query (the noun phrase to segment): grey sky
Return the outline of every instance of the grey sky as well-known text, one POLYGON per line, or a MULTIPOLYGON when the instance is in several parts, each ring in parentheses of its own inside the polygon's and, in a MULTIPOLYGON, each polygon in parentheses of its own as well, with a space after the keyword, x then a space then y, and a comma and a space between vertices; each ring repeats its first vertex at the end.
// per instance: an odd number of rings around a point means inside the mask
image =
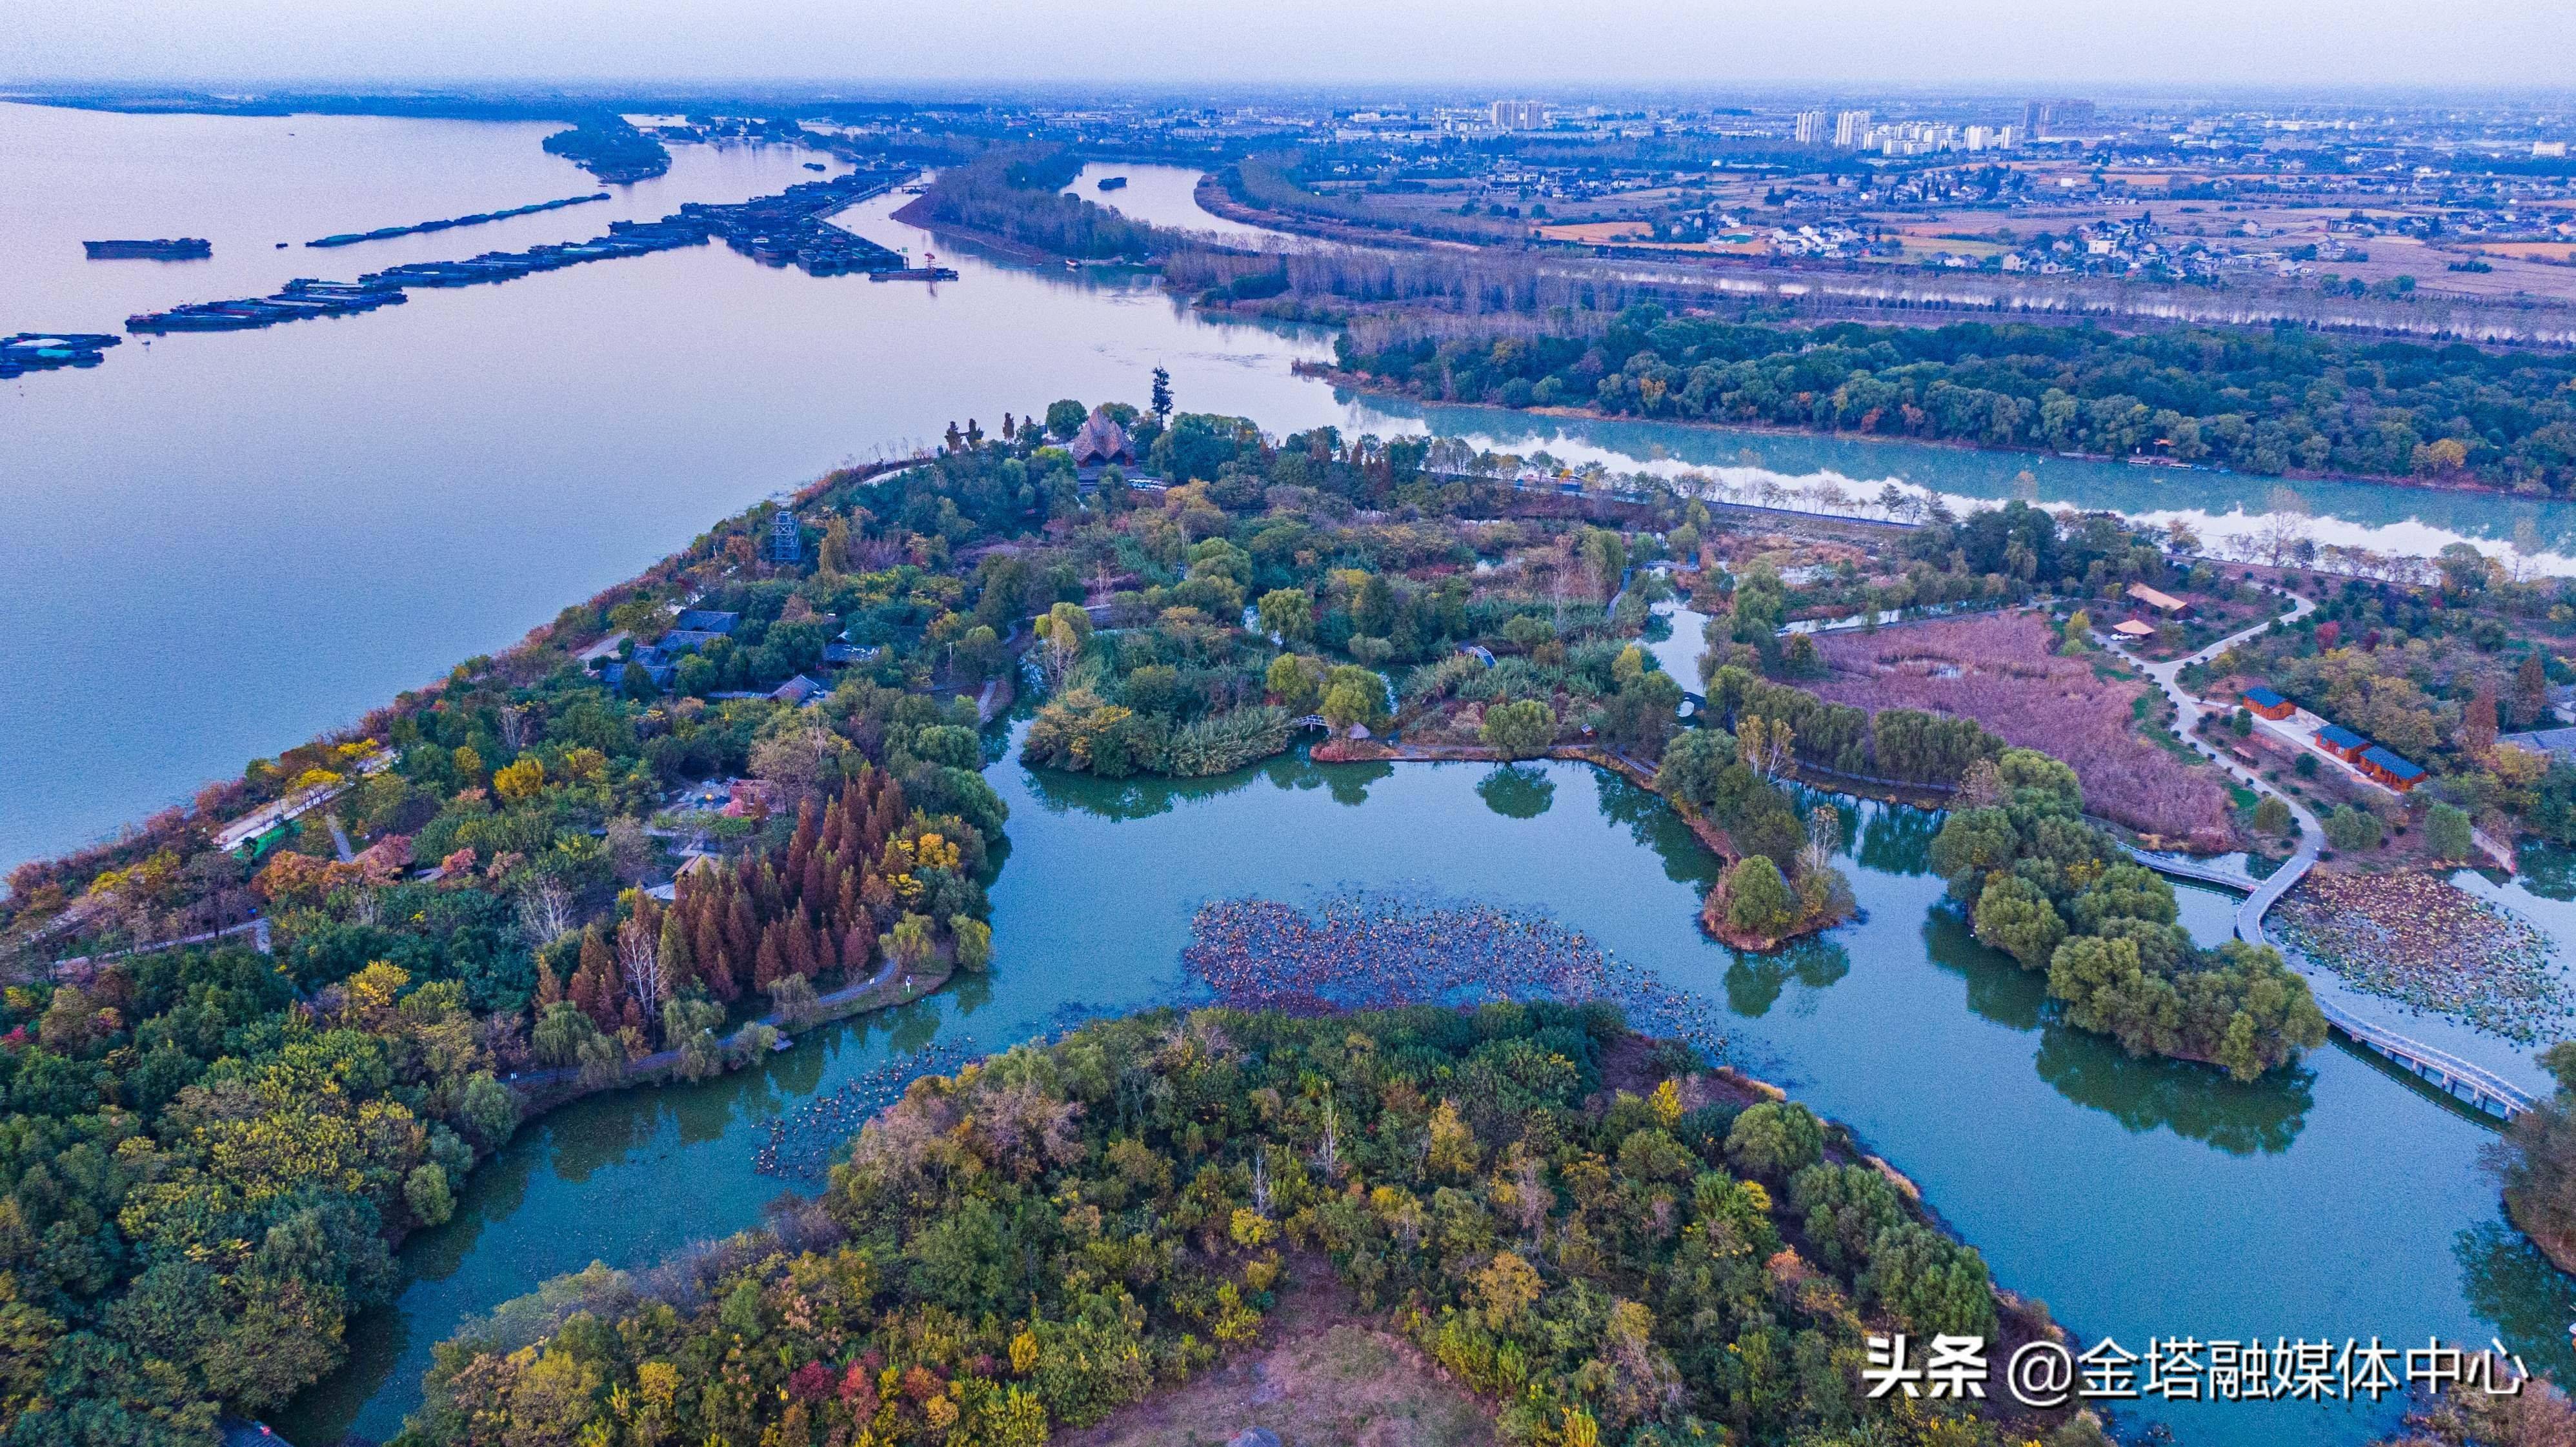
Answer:
POLYGON ((2576 4, 2555 0, 1683 0, 1615 5, 1568 0, 936 0, 902 5, 823 0, 10 0, 0 6, 0 79, 269 80, 604 80, 1011 81, 1424 86, 1504 84, 1537 92, 1628 86, 1669 89, 1811 82, 1934 87, 2074 83, 2172 91, 2249 86, 2567 87, 2576 76, 2576 4))

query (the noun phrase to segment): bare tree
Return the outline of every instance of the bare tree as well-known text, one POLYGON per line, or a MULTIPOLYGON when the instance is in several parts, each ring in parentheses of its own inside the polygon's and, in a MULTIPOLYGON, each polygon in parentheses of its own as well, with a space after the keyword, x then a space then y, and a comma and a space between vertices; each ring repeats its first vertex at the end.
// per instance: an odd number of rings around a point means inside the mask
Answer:
POLYGON ((1840 813, 1833 805, 1820 803, 1814 807, 1807 820, 1807 842, 1801 851, 1799 862, 1802 872, 1815 873, 1830 867, 1833 856, 1840 843, 1840 813))
POLYGON ((617 934, 618 961, 630 994, 648 1019, 657 1018, 666 989, 659 953, 659 930, 641 908, 620 925, 617 934))
POLYGON ((1337 1136, 1338 1112, 1333 1098, 1328 1092, 1322 1101, 1323 1133, 1314 1157, 1319 1170, 1328 1180, 1337 1178, 1340 1170, 1337 1136))
POLYGON ((810 723, 754 744, 750 758, 753 774, 777 790, 776 806, 782 813, 792 813, 803 803, 817 799, 840 780, 843 757, 851 751, 850 744, 828 728, 810 723))
POLYGON ((575 922, 573 898, 563 885, 551 877, 539 875, 518 893, 517 910, 521 929, 532 945, 540 947, 554 942, 572 929, 575 922))

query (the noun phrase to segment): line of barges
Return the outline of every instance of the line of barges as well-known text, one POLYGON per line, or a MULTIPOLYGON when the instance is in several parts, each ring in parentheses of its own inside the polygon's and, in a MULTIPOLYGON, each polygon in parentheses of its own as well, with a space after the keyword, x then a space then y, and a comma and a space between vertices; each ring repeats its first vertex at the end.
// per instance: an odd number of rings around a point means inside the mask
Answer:
POLYGON ((466 260, 406 263, 362 274, 354 284, 302 278, 269 297, 198 303, 130 316, 125 328, 138 333, 256 329, 306 317, 344 315, 402 302, 408 288, 465 286, 503 281, 586 262, 699 245, 720 236, 736 251, 769 264, 792 265, 818 276, 857 272, 897 280, 956 278, 956 272, 933 265, 913 267, 904 255, 830 224, 824 218, 888 190, 914 173, 862 172, 791 186, 784 192, 735 204, 691 203, 657 221, 614 221, 607 234, 585 242, 541 245, 516 252, 489 252, 466 260))
POLYGON ((611 199, 609 192, 598 192, 484 213, 479 213, 403 226, 381 228, 363 233, 340 233, 306 242, 307 248, 331 248, 501 221, 611 199))

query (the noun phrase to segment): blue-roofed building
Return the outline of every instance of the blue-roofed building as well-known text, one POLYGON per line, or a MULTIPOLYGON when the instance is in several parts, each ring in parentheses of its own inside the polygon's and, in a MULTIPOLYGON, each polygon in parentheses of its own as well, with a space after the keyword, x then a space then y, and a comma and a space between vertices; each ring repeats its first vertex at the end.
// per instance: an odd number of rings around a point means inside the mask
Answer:
POLYGON ((2357 763, 2365 751, 2371 747, 2368 740, 2356 733, 2339 725, 2328 724, 2316 733, 2317 746, 2349 763, 2357 763))
POLYGON ((2426 777, 2425 770, 2382 746, 2373 745, 2364 751, 2357 765, 2362 772, 2386 786, 2400 792, 2408 791, 2426 777))
POLYGON ((728 634, 716 630, 675 628, 669 632, 654 646, 668 656, 697 651, 728 634))
POLYGON ((675 629, 721 635, 730 634, 739 624, 739 614, 731 611, 699 610, 685 610, 678 615, 674 625, 675 629))
POLYGON ((2295 707, 2284 697, 2271 689, 2260 687, 2252 687, 2245 690, 2242 696, 2243 706, 2253 713, 2275 721, 2289 718, 2295 707))

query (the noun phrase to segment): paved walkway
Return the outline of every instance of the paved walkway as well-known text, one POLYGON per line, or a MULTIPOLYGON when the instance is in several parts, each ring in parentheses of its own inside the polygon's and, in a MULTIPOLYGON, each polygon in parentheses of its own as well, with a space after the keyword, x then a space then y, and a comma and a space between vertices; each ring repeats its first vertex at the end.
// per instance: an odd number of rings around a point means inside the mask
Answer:
MULTIPOLYGON (((2144 672, 2176 707, 2175 731, 2190 748, 2217 764, 2228 776, 2257 794, 2281 799, 2301 829, 2292 857, 2268 878, 2256 884, 2237 913, 2235 925, 2239 938, 2255 946, 2268 943, 2261 924, 2263 916, 2314 865, 2323 836, 2322 824, 2313 811, 2201 740, 2195 730, 2210 710, 2177 680, 2184 668, 2214 659, 2236 644, 2270 629, 2272 618, 2225 636, 2191 654, 2162 663, 2147 663, 2110 635, 2096 632, 2101 646, 2144 672)), ((2293 622, 2314 611, 2315 603, 2294 593, 2284 593, 2292 608, 2277 621, 2293 622)), ((2142 855, 2142 861, 2168 872, 2218 883, 2231 883, 2200 872, 2164 867, 2169 862, 2142 855)))
MULTIPOLYGON (((2163 873, 2249 892, 2234 917, 2236 934, 2250 945, 2268 944, 2261 919, 2314 865, 2324 832, 2314 812, 2199 740, 2194 731, 2208 709, 2177 682, 2184 667, 2213 659, 2235 644, 2272 626, 2270 620, 2227 636, 2186 657, 2159 664, 2148 664, 2103 634, 2104 647, 2143 670, 2176 706, 2178 729, 2186 743, 2257 794, 2280 798, 2301 828, 2294 855, 2268 878, 2258 882, 2230 877, 2229 872, 2200 862, 2140 852, 2139 861, 2163 873)), ((2532 1106, 2532 1096, 2486 1069, 2334 1005, 2294 952, 2284 951, 2284 958, 2308 980, 2330 1025, 2364 1048, 2371 1050, 2478 1110, 2507 1120, 2532 1106)), ((2313 603, 2294 594, 2284 594, 2294 606, 2281 621, 2294 621, 2315 610, 2313 603)))

